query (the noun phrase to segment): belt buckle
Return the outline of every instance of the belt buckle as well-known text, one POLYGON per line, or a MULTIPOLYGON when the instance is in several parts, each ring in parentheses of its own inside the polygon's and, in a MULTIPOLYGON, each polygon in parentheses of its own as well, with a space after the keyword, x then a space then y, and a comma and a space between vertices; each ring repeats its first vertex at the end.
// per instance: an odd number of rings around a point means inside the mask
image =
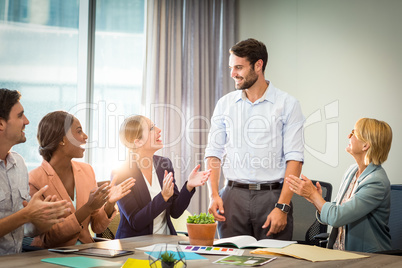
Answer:
POLYGON ((259 184, 249 184, 249 190, 261 190, 261 185, 259 184))

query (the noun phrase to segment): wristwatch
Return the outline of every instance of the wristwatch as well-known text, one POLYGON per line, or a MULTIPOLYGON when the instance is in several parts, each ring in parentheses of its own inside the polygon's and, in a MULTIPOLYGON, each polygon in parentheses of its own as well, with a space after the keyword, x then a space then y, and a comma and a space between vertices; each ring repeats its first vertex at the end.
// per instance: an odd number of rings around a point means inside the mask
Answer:
POLYGON ((290 206, 290 205, 278 203, 276 203, 275 206, 275 208, 279 208, 282 212, 287 213, 289 212, 291 207, 290 206))

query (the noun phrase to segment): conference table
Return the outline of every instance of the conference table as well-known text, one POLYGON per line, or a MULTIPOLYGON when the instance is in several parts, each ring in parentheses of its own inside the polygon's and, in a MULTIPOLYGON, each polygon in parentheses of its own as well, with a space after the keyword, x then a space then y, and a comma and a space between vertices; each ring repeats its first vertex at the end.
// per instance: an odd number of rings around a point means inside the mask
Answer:
MULTIPOLYGON (((291 267, 323 267, 327 268, 334 267, 340 267, 344 268, 351 267, 402 267, 402 257, 392 255, 359 253, 370 256, 367 258, 319 262, 313 262, 286 256, 274 256, 278 258, 260 267, 276 267, 280 268, 291 267)), ((80 249, 92 247, 112 249, 134 250, 135 254, 112 258, 102 258, 89 256, 84 257, 95 258, 116 262, 122 265, 130 258, 147 260, 148 256, 142 251, 136 248, 140 248, 164 243, 177 245, 179 241, 188 241, 188 237, 182 236, 158 235, 149 235, 144 236, 122 239, 111 240, 69 247, 80 249)), ((21 267, 30 268, 39 267, 43 268, 50 267, 63 267, 58 265, 42 262, 41 259, 50 258, 70 257, 84 256, 71 253, 56 253, 45 250, 34 251, 0 257, 0 267, 21 267)), ((187 267, 237 267, 232 265, 217 264, 211 263, 223 257, 222 255, 202 255, 209 260, 198 261, 194 260, 187 261, 187 267)), ((243 255, 248 255, 274 257, 269 255, 258 255, 250 254, 251 249, 246 249, 243 255)))

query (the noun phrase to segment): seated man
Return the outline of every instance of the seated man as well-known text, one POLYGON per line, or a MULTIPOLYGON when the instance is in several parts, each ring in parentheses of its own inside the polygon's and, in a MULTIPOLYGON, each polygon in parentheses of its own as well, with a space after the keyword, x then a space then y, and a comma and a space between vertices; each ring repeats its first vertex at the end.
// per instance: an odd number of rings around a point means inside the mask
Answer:
POLYGON ((24 114, 24 110, 19 100, 21 96, 19 92, 6 89, 0 89, 0 208, 0 255, 12 254, 21 252, 24 233, 24 228, 26 236, 33 236, 47 230, 54 224, 65 220, 60 217, 70 210, 69 206, 66 201, 57 201, 56 196, 47 196, 43 201, 41 198, 44 194, 48 186, 43 187, 31 198, 29 194, 28 175, 27 168, 23 159, 19 154, 10 151, 13 146, 26 141, 24 130, 29 121, 24 114))

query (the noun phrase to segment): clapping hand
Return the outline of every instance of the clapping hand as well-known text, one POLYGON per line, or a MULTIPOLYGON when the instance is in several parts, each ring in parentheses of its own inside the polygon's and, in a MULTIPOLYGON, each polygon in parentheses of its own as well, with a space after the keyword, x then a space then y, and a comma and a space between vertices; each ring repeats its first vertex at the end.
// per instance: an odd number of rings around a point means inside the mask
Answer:
POLYGON ((287 182, 291 191, 305 198, 310 202, 313 203, 310 196, 316 192, 321 196, 322 196, 322 190, 321 186, 318 181, 315 187, 311 180, 309 180, 306 176, 302 175, 301 174, 301 179, 293 175, 288 175, 290 176, 286 178, 286 182, 287 182))
POLYGON ((108 199, 108 196, 110 192, 110 188, 111 188, 108 183, 103 183, 100 187, 96 187, 90 191, 90 193, 89 198, 86 204, 90 209, 92 211, 93 211, 102 207, 108 199))
POLYGON ((135 185, 135 179, 131 177, 127 179, 121 183, 117 185, 115 185, 117 180, 117 176, 115 176, 112 181, 110 187, 111 185, 110 194, 109 192, 108 202, 113 204, 131 192, 131 188, 135 185))
POLYGON ((322 188, 319 182, 314 185, 312 181, 305 176, 301 174, 301 178, 291 175, 289 175, 285 180, 288 185, 289 189, 293 192, 303 197, 308 201, 314 205, 319 213, 321 213, 322 208, 326 201, 322 196, 322 188))
POLYGON ((187 185, 187 190, 190 192, 196 187, 204 185, 208 179, 211 173, 211 169, 210 169, 206 171, 198 171, 200 167, 200 165, 197 165, 192 171, 189 176, 188 178, 187 185))
POLYGON ((33 195, 29 202, 23 200, 23 204, 27 218, 35 225, 39 232, 44 232, 50 229, 53 224, 56 224, 64 221, 63 216, 71 211, 70 207, 70 203, 65 200, 59 201, 55 195, 51 196, 47 196, 43 201, 41 197, 47 189, 49 187, 46 185, 33 195))
POLYGON ((165 169, 163 184, 163 187, 161 192, 163 199, 164 197, 165 202, 167 202, 169 198, 173 195, 174 191, 173 174, 172 172, 168 173, 165 169))

